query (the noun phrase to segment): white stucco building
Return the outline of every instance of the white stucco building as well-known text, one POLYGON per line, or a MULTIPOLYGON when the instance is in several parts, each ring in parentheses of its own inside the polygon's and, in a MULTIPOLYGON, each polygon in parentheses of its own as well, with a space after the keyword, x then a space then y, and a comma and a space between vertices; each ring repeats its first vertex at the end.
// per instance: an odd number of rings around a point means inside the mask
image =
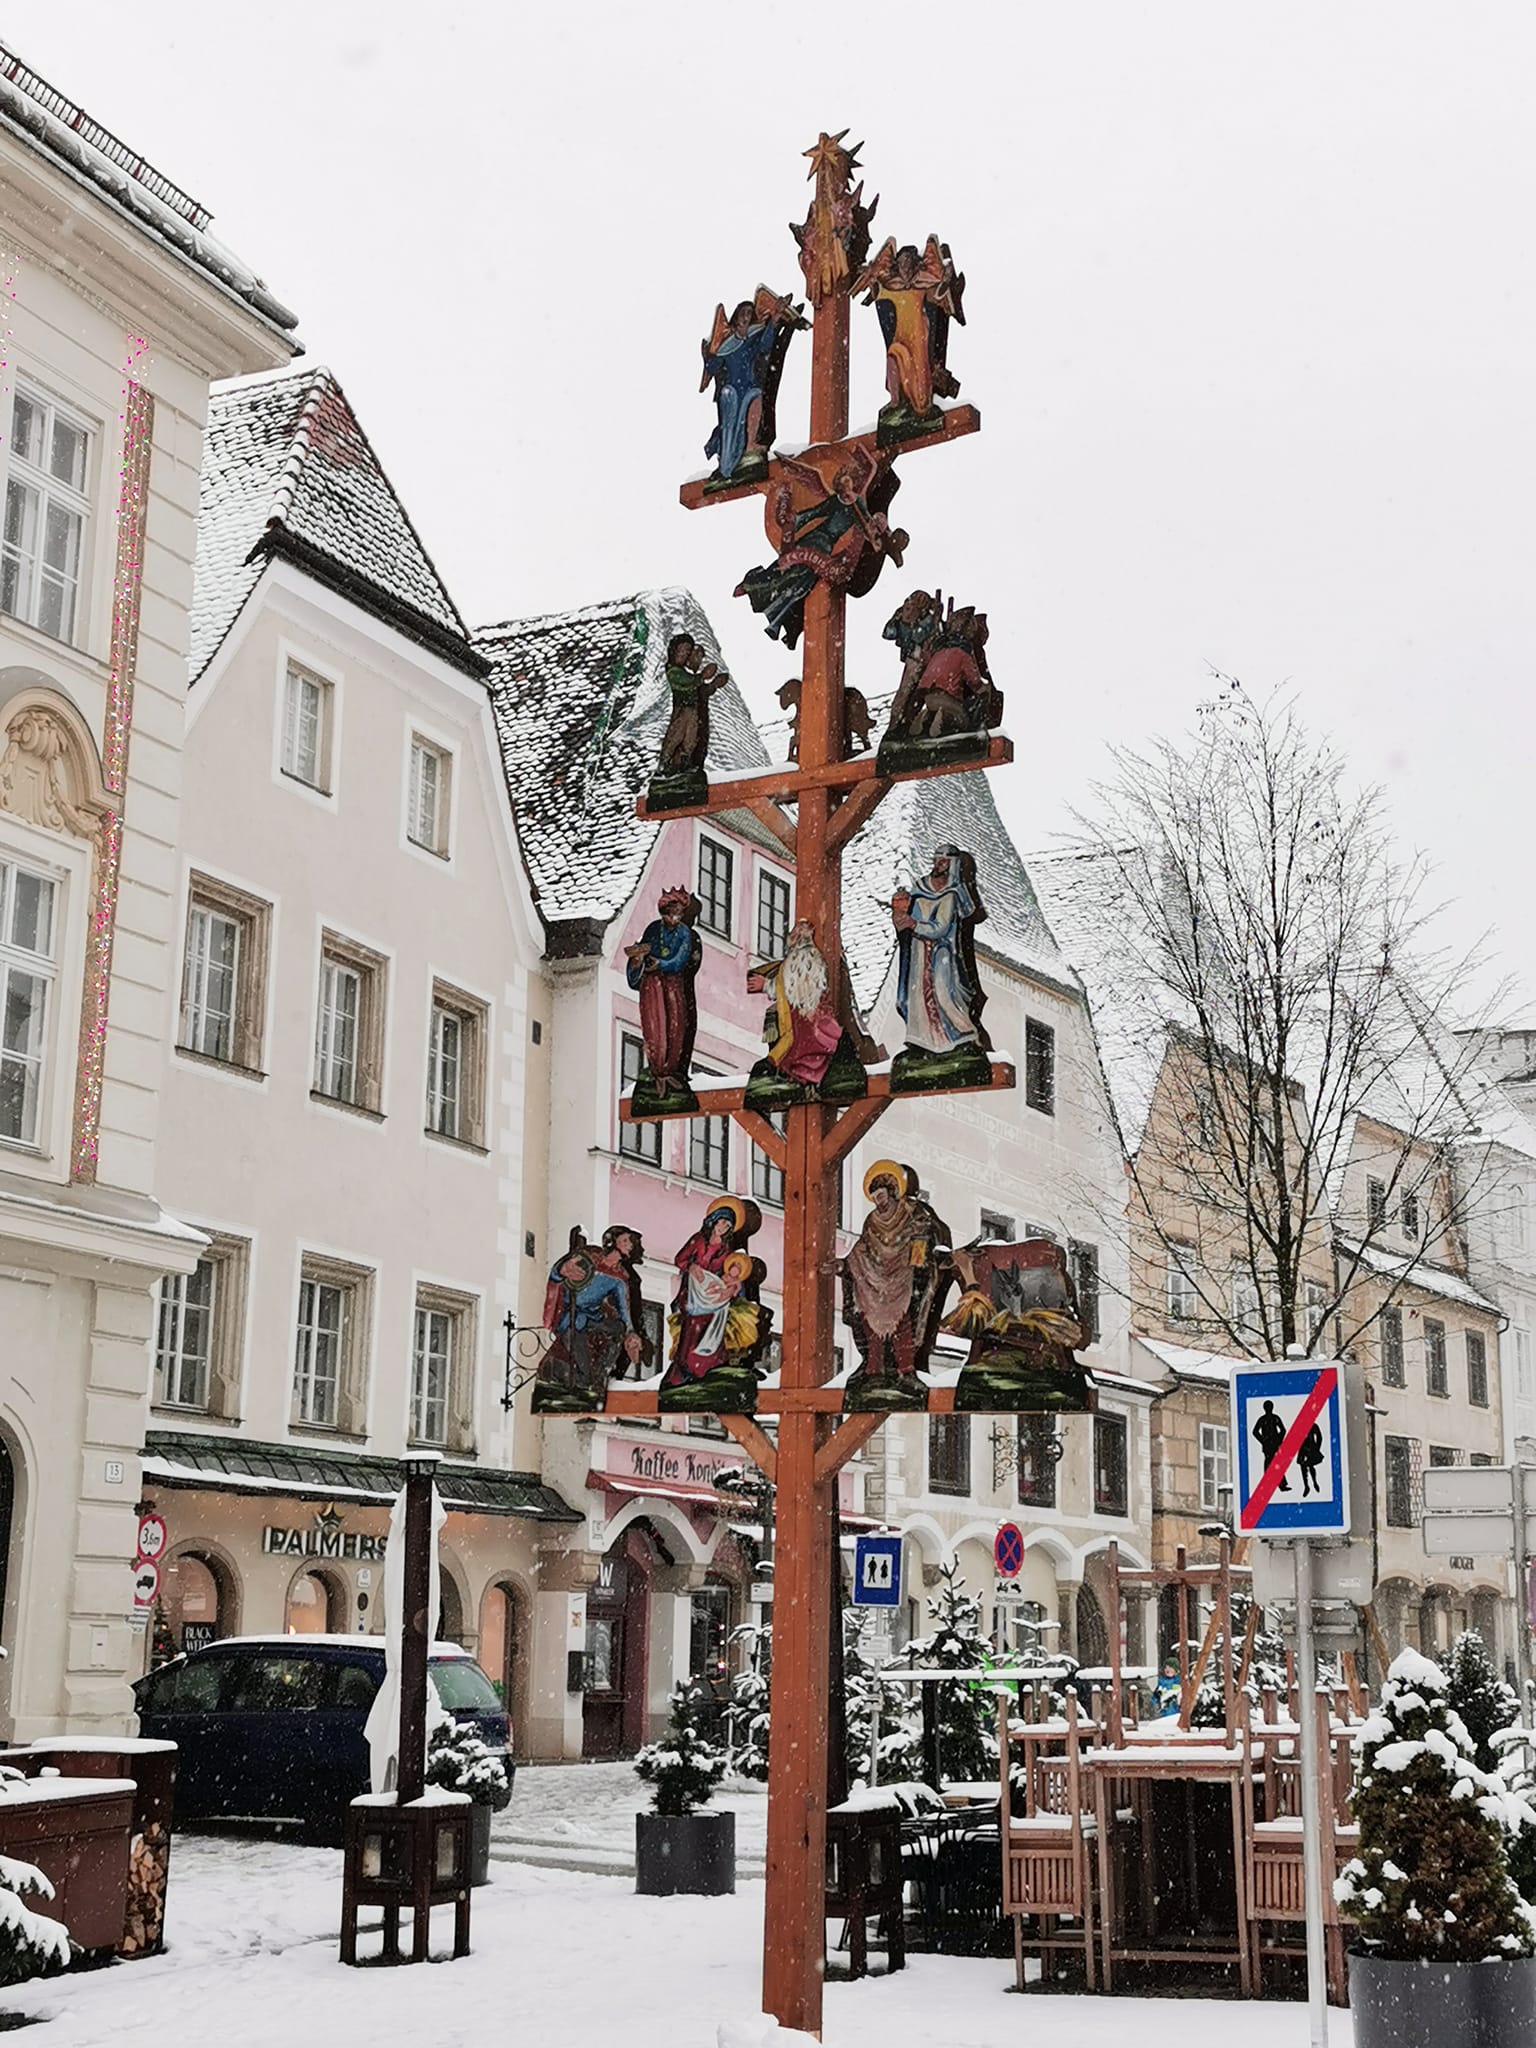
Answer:
POLYGON ((177 970, 176 911, 186 647, 203 424, 210 379, 281 363, 292 354, 294 317, 208 233, 208 213, 100 125, 0 49, 0 218, 4 218, 5 322, 0 398, 5 519, 0 558, 0 1597, 0 1734, 19 1740, 58 1728, 122 1730, 132 1708, 126 1680, 138 1666, 133 1577, 155 1290, 161 1273, 194 1265, 202 1239, 170 1216, 158 1143, 165 1017, 177 970))
POLYGON ((571 1513, 537 1478, 535 1449, 503 1403, 507 1330, 538 1319, 550 1037, 537 923, 501 771, 482 662, 334 376, 300 366, 215 391, 203 468, 181 845, 172 876, 177 1000, 160 1048, 162 1186, 177 1212, 209 1240, 193 1272, 164 1283, 144 1489, 169 1526, 163 1617, 178 1648, 233 1632, 382 1626, 381 1543, 403 1456, 418 1447, 441 1453, 443 1633, 479 1650, 519 1721, 525 1715, 537 1543, 571 1513))

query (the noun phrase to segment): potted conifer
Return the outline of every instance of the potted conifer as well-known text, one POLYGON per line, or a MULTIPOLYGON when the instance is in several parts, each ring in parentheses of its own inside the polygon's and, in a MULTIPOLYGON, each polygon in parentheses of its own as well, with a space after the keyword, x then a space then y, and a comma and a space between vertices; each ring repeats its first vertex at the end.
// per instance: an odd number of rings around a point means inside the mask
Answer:
POLYGON ((426 1775, 427 1783, 469 1795, 471 1801, 470 1882, 478 1886, 488 1882, 492 1813, 504 1809, 512 1797, 509 1769, 502 1756, 485 1742, 472 1726, 448 1722, 434 1730, 428 1753, 426 1775))
POLYGON ((670 1724, 664 1739, 641 1750, 634 1761, 638 1776, 653 1787, 653 1811, 636 1813, 636 1890, 645 1895, 690 1894, 716 1896, 735 1892, 735 1814, 729 1811, 706 1813, 696 1810, 707 1802, 726 1771, 726 1753, 705 1737, 701 1725, 704 1698, 681 1683, 672 1691, 670 1724))
POLYGON ((1357 1733, 1353 1811, 1360 1830, 1359 1852, 1337 1880, 1336 1896, 1356 1922, 1356 1944, 1348 1966, 1357 2048, 1518 2048, 1536 2038, 1536 1920, 1510 1879, 1504 1836, 1514 1793, 1476 1765, 1473 1740, 1447 1701, 1448 1681, 1440 1666, 1407 1649, 1391 1664, 1379 1706, 1357 1733))

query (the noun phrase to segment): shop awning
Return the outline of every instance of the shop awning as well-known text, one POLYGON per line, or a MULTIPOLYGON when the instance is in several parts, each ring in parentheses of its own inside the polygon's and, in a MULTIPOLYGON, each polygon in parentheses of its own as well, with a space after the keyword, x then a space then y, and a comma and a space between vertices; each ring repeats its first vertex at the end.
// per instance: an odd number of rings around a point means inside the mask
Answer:
POLYGON ((588 1488, 616 1493, 627 1498, 645 1497, 669 1500, 696 1510, 703 1509, 726 1513, 729 1506, 713 1488, 684 1482, 639 1478, 592 1469, 587 1476, 588 1488))
MULTIPOLYGON (((254 1495, 266 1494, 390 1503, 404 1484, 404 1466, 395 1460, 228 1437, 153 1430, 145 1438, 143 1477, 161 1486, 254 1495)), ((437 1489, 449 1512, 517 1516, 557 1523, 579 1523, 584 1517, 535 1474, 446 1463, 438 1465, 437 1489)))

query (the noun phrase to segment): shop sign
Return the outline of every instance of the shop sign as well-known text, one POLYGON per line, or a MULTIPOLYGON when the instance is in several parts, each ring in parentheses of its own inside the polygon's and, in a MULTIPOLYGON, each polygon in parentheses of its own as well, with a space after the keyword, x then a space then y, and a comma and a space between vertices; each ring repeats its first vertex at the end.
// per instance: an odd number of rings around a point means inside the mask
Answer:
POLYGON ((316 1513, 313 1528, 266 1526, 263 1531, 262 1548, 265 1553, 299 1557, 316 1557, 343 1560, 381 1560, 385 1557, 387 1538, 342 1529, 342 1516, 333 1506, 316 1513))
POLYGON ((213 1622, 184 1621, 181 1630, 181 1645, 183 1652, 188 1654, 206 1648, 218 1640, 218 1625, 213 1622))
POLYGON ((606 1470, 622 1477, 659 1483, 712 1489, 720 1472, 740 1468, 745 1461, 742 1452, 713 1452, 696 1449, 681 1441, 676 1447, 657 1443, 608 1438, 606 1449, 606 1470))

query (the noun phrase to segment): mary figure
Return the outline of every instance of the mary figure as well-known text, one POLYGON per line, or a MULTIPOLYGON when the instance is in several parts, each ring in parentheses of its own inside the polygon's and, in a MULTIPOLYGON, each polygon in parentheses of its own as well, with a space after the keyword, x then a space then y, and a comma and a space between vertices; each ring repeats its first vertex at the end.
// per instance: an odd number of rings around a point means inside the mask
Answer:
POLYGON ((673 1344, 671 1361, 658 1392, 658 1412, 753 1413, 758 1376, 752 1364, 766 1337, 768 1317, 757 1301, 759 1262, 741 1246, 756 1224, 756 1211, 732 1196, 720 1196, 710 1205, 699 1231, 688 1239, 676 1256, 679 1284, 669 1321, 673 1344))

